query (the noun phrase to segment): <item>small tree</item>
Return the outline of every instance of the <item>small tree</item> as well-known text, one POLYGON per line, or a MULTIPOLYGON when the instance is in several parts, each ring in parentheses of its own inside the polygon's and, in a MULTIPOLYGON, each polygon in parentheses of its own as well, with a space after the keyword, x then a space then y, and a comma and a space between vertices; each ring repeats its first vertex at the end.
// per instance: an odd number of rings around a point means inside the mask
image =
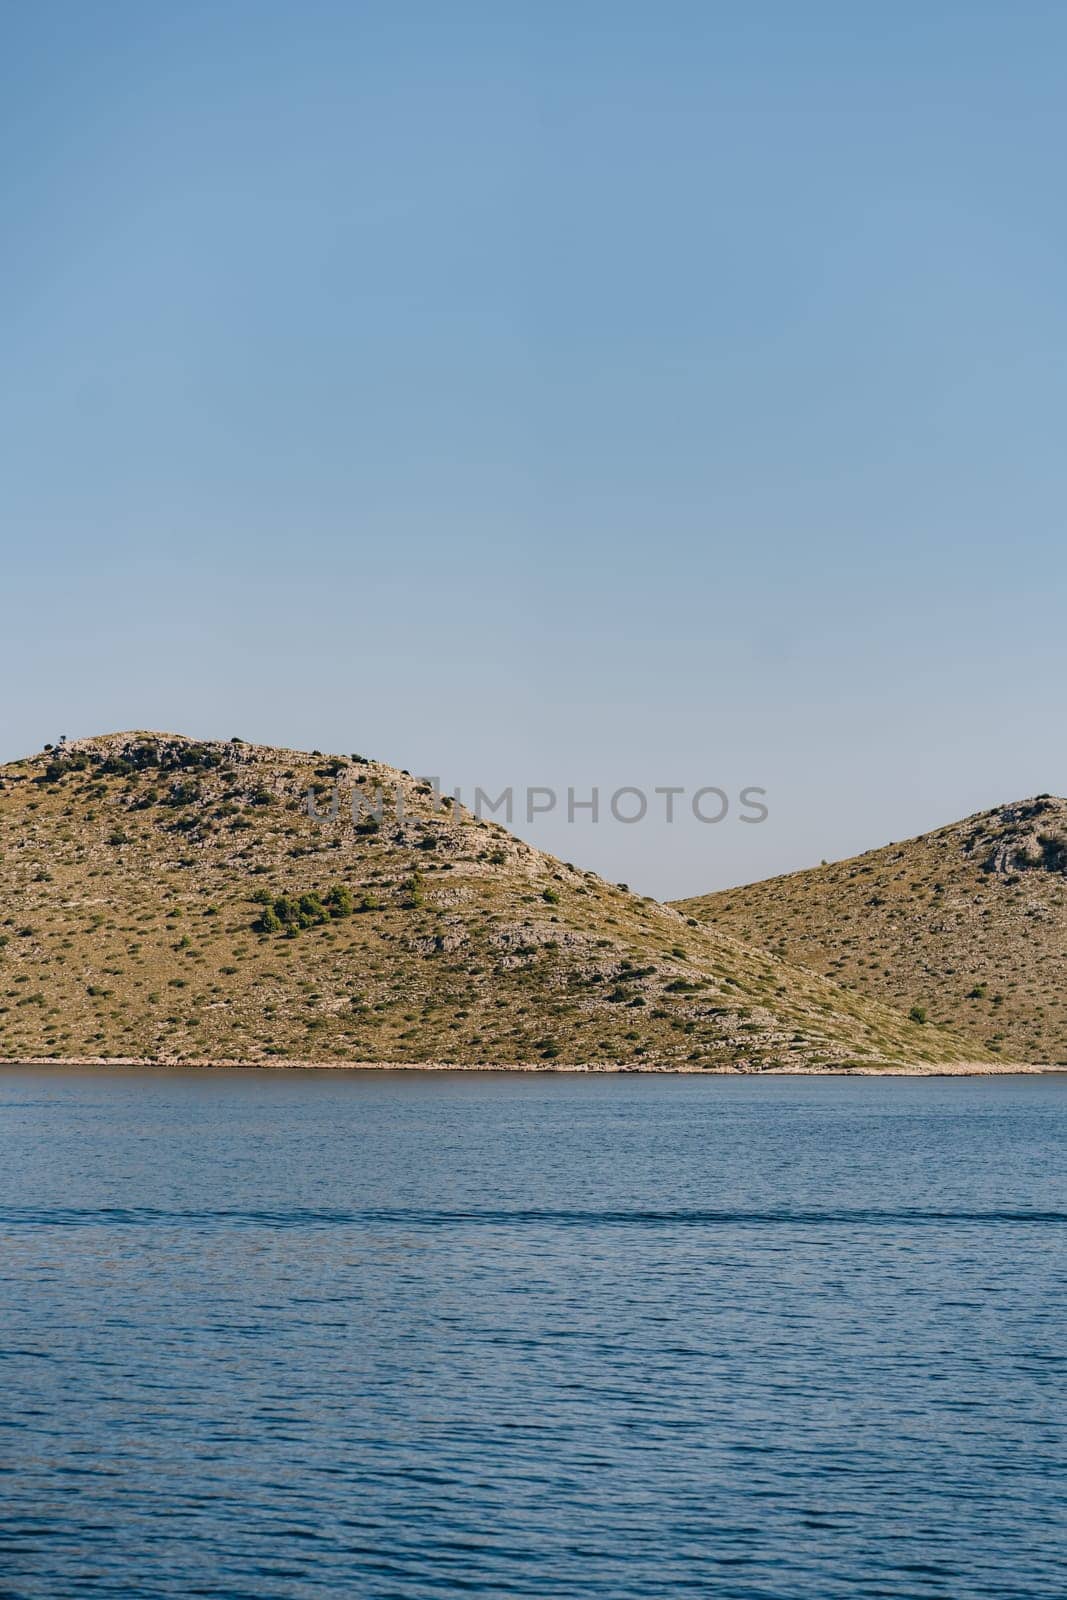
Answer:
POLYGON ((310 926, 327 920, 328 913, 319 895, 314 892, 308 892, 301 895, 298 904, 299 915, 302 926, 310 926))
POLYGON ((343 917, 351 915, 354 910, 354 902, 352 894, 346 886, 340 885, 332 885, 325 898, 325 903, 332 917, 343 917))

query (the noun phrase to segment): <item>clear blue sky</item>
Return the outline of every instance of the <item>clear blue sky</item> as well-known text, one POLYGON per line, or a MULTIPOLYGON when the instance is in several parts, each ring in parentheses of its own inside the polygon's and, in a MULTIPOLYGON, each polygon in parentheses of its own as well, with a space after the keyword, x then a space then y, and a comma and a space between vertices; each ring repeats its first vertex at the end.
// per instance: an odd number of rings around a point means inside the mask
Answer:
POLYGON ((465 785, 762 784, 772 812, 763 826, 539 824, 528 837, 651 893, 682 894, 843 855, 1025 793, 1064 790, 1067 240, 1063 193, 1067 8, 1053 3, 609 3, 359 4, 358 0, 2 1, 0 13, 3 358, 3 760, 58 737, 139 725, 367 753, 465 785))

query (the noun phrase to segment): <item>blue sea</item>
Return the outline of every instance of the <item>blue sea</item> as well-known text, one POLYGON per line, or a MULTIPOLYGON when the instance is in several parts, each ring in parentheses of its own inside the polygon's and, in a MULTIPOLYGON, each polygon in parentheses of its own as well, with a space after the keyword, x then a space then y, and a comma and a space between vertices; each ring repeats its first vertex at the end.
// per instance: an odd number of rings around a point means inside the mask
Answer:
POLYGON ((626 1600, 705 1595, 721 1600, 1060 1599, 1067 1593, 1065 1355, 1067 1077, 891 1079, 15 1069, 0 1071, 0 1598, 59 1600, 82 1596, 422 1600, 441 1595, 626 1600))

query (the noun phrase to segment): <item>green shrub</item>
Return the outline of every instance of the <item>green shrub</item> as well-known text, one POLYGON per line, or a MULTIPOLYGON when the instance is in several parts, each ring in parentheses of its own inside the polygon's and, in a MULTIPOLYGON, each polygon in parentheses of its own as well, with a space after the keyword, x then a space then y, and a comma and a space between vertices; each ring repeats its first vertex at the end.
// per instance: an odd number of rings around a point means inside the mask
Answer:
POLYGON ((353 897, 349 889, 342 885, 333 885, 327 893, 325 903, 330 915, 334 917, 342 917, 351 915, 355 909, 353 897))
POLYGON ((326 923, 332 918, 350 915, 356 908, 350 891, 342 885, 333 885, 324 898, 314 891, 306 891, 297 896, 287 894, 273 895, 266 889, 257 890, 250 898, 263 909, 253 925, 255 930, 262 933, 273 933, 284 930, 288 934, 293 935, 304 929, 326 923))
POLYGON ((1067 834, 1040 834, 1039 841, 1042 852, 1042 863, 1048 871, 1067 873, 1067 834))
POLYGON ((201 793, 199 786, 194 782, 188 782, 183 780, 176 783, 166 797, 164 803, 170 806, 180 807, 194 803, 200 799, 201 793))

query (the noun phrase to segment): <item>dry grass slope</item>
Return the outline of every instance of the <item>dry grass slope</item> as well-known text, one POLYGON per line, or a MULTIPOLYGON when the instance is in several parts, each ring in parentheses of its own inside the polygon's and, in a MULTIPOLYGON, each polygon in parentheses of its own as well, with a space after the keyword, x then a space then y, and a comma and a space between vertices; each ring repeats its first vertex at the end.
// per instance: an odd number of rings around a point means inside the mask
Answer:
POLYGON ((841 862, 677 903, 714 930, 758 943, 870 997, 907 1011, 916 1006, 936 1022, 977 1040, 1003 1059, 1067 1065, 1067 801, 1048 794, 984 812, 901 844, 893 844, 841 862))
POLYGON ((418 779, 358 756, 330 756, 140 732, 81 740, 0 768, 0 1057, 27 1058, 596 1065, 709 1070, 936 1064, 984 1059, 969 1045, 688 920, 686 916, 532 849, 491 821, 434 812, 434 797, 418 779), (324 807, 337 784, 344 795, 337 819, 324 826, 309 818, 304 797, 316 784, 324 807), (380 825, 367 815, 380 785, 387 796, 380 825), (353 790, 368 798, 357 827, 348 801, 353 790), (404 817, 390 813, 394 786, 403 794, 404 817))

